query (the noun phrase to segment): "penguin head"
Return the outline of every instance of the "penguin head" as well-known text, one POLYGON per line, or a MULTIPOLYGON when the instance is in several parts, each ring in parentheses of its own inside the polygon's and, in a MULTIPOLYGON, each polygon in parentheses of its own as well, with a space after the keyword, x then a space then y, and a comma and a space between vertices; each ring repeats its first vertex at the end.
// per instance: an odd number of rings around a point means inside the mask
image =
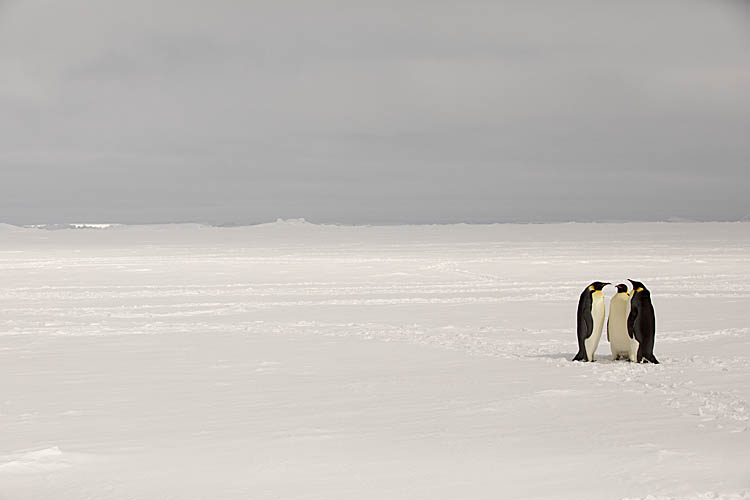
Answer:
POLYGON ((593 291, 600 291, 606 286, 610 284, 611 283, 606 282, 594 281, 589 287, 589 289, 593 291))
POLYGON ((631 282, 631 285, 632 283, 634 293, 640 291, 647 290, 647 289, 643 283, 629 279, 627 280, 631 282))
POLYGON ((627 285, 623 284, 618 284, 617 286, 616 284, 617 292, 618 293, 627 293, 628 289, 627 285))

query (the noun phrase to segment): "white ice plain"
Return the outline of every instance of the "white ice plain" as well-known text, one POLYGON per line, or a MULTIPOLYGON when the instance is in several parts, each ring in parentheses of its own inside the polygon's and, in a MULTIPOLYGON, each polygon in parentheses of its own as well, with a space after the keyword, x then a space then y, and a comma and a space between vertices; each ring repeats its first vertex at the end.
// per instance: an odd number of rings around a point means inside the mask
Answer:
POLYGON ((548 498, 583 499, 750 499, 750 223, 698 223, 357 227, 318 226, 296 221, 240 228, 213 228, 194 225, 125 227, 51 231, 0 226, 0 499, 451 499, 548 498), (576 303, 581 290, 592 280, 623 282, 627 277, 642 281, 651 289, 657 316, 656 365, 612 362, 605 334, 593 363, 574 363, 576 303))

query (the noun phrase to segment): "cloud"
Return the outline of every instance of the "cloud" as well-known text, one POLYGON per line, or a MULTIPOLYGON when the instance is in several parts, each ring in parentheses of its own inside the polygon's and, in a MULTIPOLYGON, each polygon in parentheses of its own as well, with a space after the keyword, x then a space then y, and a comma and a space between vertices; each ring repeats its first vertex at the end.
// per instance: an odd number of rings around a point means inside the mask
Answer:
POLYGON ((12 222, 66 222, 71 220, 253 222, 288 216, 335 222, 409 222, 661 218, 741 218, 746 212, 750 80, 745 6, 737 2, 462 2, 253 2, 102 2, 75 0, 66 3, 17 1, 0 6, 0 132, 3 138, 0 163, 6 181, 0 187, 0 219, 12 222), (638 208, 611 199, 636 199, 638 208))

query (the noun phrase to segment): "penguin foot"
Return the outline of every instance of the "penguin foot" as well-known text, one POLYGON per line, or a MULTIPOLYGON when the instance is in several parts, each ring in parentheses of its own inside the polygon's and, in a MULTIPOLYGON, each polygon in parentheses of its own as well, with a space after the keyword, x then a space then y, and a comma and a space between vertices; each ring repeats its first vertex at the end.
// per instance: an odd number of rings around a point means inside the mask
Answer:
POLYGON ((586 354, 579 351, 576 355, 572 360, 573 361, 577 361, 586 362, 587 360, 586 354))

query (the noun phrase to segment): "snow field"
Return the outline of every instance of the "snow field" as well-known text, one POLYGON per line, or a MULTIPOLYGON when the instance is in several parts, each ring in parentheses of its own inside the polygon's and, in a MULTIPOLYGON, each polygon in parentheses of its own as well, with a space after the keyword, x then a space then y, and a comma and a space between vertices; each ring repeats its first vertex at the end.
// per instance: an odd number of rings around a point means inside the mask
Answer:
POLYGON ((633 498, 750 499, 750 322, 750 224, 599 224, 360 227, 318 226, 297 221, 250 227, 214 228, 192 225, 49 231, 0 227, 0 304, 0 498, 140 499, 159 498, 633 498), (581 289, 595 279, 619 283, 630 277, 642 281, 651 289, 657 316, 656 366, 611 361, 606 335, 599 344, 596 363, 570 363, 575 351, 575 308, 581 289))

